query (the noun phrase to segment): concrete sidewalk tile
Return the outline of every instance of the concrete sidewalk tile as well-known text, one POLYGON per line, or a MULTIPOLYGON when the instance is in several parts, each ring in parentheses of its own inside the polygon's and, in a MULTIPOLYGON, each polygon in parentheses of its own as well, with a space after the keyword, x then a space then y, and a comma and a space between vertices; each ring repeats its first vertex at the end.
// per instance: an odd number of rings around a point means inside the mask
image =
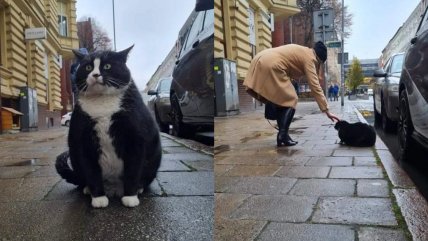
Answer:
POLYGON ((280 167, 280 166, 273 165, 265 166, 258 166, 242 165, 238 165, 240 166, 235 166, 228 171, 228 172, 223 175, 228 176, 272 176, 277 172, 280 167))
POLYGON ((357 196, 362 197, 389 197, 388 181, 381 179, 359 179, 357 183, 357 196))
POLYGON ((235 166, 233 165, 219 165, 215 164, 214 167, 214 172, 217 180, 217 177, 220 178, 219 176, 223 176, 226 173, 235 166))
POLYGON ((329 178, 383 178, 382 168, 377 166, 353 166, 349 167, 332 167, 332 169, 330 173, 329 178))
POLYGON ((399 165, 392 155, 389 151, 381 150, 377 150, 379 157, 380 158, 384 168, 386 171, 391 182, 394 187, 403 187, 407 188, 415 186, 413 182, 407 174, 399 165))
POLYGON ((180 162, 178 161, 166 160, 162 160, 158 171, 160 172, 164 172, 181 171, 190 171, 190 169, 186 166, 180 162))
POLYGON ((357 157, 361 156, 362 157, 374 157, 374 154, 371 148, 360 148, 354 147, 348 150, 335 150, 333 154, 333 156, 348 156, 357 157))
POLYGON ((54 166, 40 166, 40 168, 39 168, 33 172, 26 176, 26 178, 31 177, 59 177, 59 175, 56 170, 54 166))
POLYGON ((220 159, 215 161, 215 164, 224 164, 243 165, 279 165, 280 163, 281 162, 277 160, 277 155, 262 155, 258 154, 260 155, 231 155, 220 159))
POLYGON ((6 202, 29 201, 38 201, 42 200, 45 195, 49 192, 56 183, 60 181, 60 177, 33 177, 35 178, 13 179, 8 179, 0 180, 0 190, 2 190, 2 195, 0 195, 0 201, 6 202))
POLYGON ((191 152, 193 153, 185 153, 163 154, 162 156, 162 160, 181 161, 204 161, 202 160, 212 161, 213 159, 213 157, 209 155, 206 155, 201 153, 195 152, 191 152))
POLYGON ((312 157, 308 163, 306 163, 306 166, 352 166, 352 157, 312 157))
POLYGON ((307 156, 295 155, 293 156, 286 156, 278 158, 277 160, 281 166, 303 166, 309 161, 311 157, 307 156))
POLYGON ((274 175, 282 177, 301 178, 326 178, 330 170, 330 167, 320 167, 300 166, 284 166, 274 175))
POLYGON ((372 240, 381 241, 405 241, 407 240, 402 230, 383 228, 365 227, 361 227, 359 231, 358 232, 358 240, 361 241, 374 241, 372 240))
POLYGON ((39 166, 9 166, 5 167, 0 167, 0 179, 17 178, 21 178, 26 176, 34 172, 41 167, 39 166))
POLYGON ((353 196, 355 192, 355 188, 356 184, 355 180, 321 179, 299 179, 290 192, 290 195, 307 196, 315 196, 319 197, 324 196, 324 197, 329 196, 353 196))
POLYGON ((162 150, 165 154, 165 152, 170 154, 173 153, 173 154, 178 153, 190 153, 195 152, 195 151, 186 147, 182 146, 174 146, 170 147, 162 147, 162 150))
POLYGON ((276 195, 287 194, 293 186, 296 183, 297 179, 284 177, 234 177, 234 179, 238 179, 231 185, 229 185, 225 192, 230 193, 255 194, 276 195))
POLYGON ((392 226, 396 226, 397 224, 394 213, 392 211, 392 206, 390 198, 367 198, 345 197, 329 197, 327 198, 321 198, 319 202, 319 206, 316 210, 312 219, 313 222, 322 223, 358 224, 377 225, 392 226))
POLYGON ((273 222, 268 224, 261 234, 259 236, 257 240, 264 241, 284 240, 289 241, 354 241, 355 233, 352 227, 339 225, 311 224, 277 223, 273 222))
POLYGON ((230 216, 231 219, 250 219, 263 221, 296 222, 305 222, 310 216, 318 198, 313 197, 295 196, 287 196, 258 195, 250 197, 250 198, 234 212, 230 216))
POLYGON ((254 240, 261 231, 266 224, 266 221, 244 220, 237 220, 219 219, 215 219, 215 225, 214 236, 212 240, 219 241, 243 241, 254 240))
POLYGON ((214 165, 212 161, 210 161, 204 160, 206 161, 183 161, 185 164, 197 170, 198 171, 213 171, 214 169, 214 165))
POLYGON ((216 177, 214 181, 215 181, 215 192, 218 193, 222 193, 227 191, 227 189, 234 185, 239 181, 239 177, 232 177, 225 176, 218 178, 216 177))
POLYGON ((421 195, 417 189, 393 189, 393 192, 396 198, 398 206, 400 207, 402 215, 405 219, 406 223, 414 241, 424 241, 428 240, 428 234, 427 230, 428 224, 428 204, 424 197, 421 195))
POLYGON ((304 145, 318 145, 333 144, 337 144, 336 139, 324 139, 320 140, 309 140, 304 143, 304 145))
POLYGON ((228 193, 215 193, 215 207, 214 214, 216 219, 219 218, 225 218, 228 216, 248 198, 252 195, 248 194, 244 194, 228 193))
POLYGON ((354 160, 354 166, 377 166, 376 159, 375 157, 355 157, 354 160))
POLYGON ((214 177, 212 172, 161 172, 157 174, 160 184, 168 195, 213 195, 214 191, 214 187, 213 183, 214 177))

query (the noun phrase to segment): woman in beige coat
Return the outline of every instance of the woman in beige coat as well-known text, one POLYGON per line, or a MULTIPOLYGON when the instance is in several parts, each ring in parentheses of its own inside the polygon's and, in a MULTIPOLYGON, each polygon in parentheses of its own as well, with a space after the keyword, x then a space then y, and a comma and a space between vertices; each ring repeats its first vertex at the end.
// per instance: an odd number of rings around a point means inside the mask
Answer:
POLYGON ((319 82, 319 71, 321 64, 325 62, 327 58, 327 50, 325 46, 322 42, 317 42, 313 48, 292 44, 285 45, 278 47, 264 50, 257 54, 252 61, 243 84, 246 86, 248 93, 255 98, 265 103, 272 104, 276 107, 277 116, 277 120, 279 131, 277 137, 277 146, 290 146, 298 144, 290 138, 288 134, 288 130, 295 112, 298 98, 291 79, 297 79, 305 75, 312 93, 321 111, 325 113, 333 121, 339 121, 338 117, 329 111, 327 101, 319 82))

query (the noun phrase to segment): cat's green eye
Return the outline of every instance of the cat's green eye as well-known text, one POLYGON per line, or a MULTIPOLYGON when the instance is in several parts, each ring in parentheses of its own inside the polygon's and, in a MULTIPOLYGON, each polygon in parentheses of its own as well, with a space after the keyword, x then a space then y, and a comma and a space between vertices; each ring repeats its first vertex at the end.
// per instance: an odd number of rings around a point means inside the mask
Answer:
POLYGON ((92 70, 92 66, 90 65, 86 65, 86 67, 85 67, 87 71, 91 71, 92 70))
POLYGON ((110 69, 111 69, 111 64, 105 64, 103 68, 107 70, 110 69))

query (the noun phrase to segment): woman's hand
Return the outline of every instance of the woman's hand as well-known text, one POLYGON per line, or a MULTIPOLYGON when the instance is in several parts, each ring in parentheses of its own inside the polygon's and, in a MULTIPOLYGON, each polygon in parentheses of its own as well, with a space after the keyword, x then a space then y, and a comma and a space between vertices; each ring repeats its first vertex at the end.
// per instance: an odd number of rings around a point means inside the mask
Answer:
POLYGON ((336 121, 340 121, 340 118, 336 116, 336 115, 331 113, 328 111, 326 112, 325 112, 328 118, 330 118, 334 123, 335 119, 336 121))

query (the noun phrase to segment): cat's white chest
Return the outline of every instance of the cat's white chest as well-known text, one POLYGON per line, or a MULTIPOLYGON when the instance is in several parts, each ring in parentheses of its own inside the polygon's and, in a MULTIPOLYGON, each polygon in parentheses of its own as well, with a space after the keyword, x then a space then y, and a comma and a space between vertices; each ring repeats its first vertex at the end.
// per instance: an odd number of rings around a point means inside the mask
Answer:
MULTIPOLYGON (((99 139, 100 151, 100 156, 98 161, 101 167, 105 185, 113 187, 117 186, 121 187, 122 186, 120 178, 123 172, 123 161, 116 154, 113 144, 113 140, 109 134, 109 129, 111 125, 111 119, 112 115, 120 110, 121 97, 117 96, 98 96, 96 97, 84 97, 79 98, 79 102, 83 110, 91 116, 96 122, 94 129, 96 132, 99 139)), ((106 190, 110 187, 105 186, 106 190)), ((106 192, 110 192, 108 189, 106 192)))

